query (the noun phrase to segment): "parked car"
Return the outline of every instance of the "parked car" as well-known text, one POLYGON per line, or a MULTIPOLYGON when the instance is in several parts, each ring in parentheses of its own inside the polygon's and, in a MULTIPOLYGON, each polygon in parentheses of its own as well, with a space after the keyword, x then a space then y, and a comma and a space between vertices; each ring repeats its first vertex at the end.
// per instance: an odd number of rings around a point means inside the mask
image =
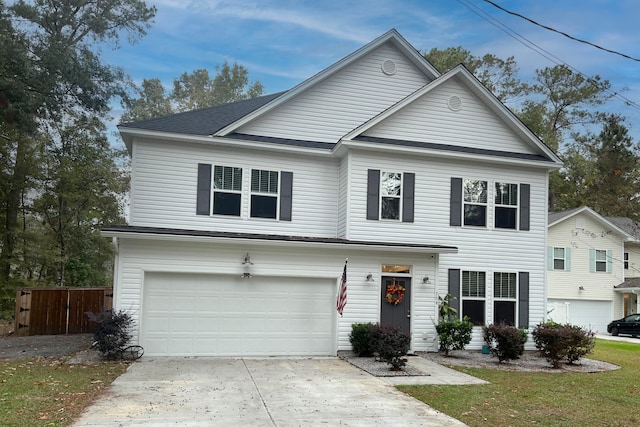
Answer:
POLYGON ((607 327, 607 331, 612 334, 610 335, 616 336, 620 334, 630 334, 634 336, 640 335, 640 314, 631 314, 621 319, 615 320, 609 323, 607 327))

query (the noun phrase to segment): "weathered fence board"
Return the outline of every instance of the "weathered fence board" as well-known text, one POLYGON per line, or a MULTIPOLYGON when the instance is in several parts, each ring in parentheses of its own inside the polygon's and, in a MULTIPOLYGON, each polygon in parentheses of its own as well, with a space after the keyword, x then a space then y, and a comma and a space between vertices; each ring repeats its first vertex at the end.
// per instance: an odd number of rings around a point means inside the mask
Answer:
POLYGON ((86 312, 90 311, 97 313, 112 308, 113 288, 66 288, 22 288, 17 291, 16 302, 16 321, 15 330, 17 335, 51 335, 89 333, 94 332, 97 325, 89 321, 86 312))

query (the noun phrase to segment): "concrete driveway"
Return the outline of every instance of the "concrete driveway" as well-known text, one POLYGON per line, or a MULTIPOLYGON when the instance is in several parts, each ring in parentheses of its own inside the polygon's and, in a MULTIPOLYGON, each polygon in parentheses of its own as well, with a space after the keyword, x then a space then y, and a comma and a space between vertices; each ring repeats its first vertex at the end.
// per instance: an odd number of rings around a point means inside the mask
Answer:
POLYGON ((117 379, 106 393, 92 406, 85 411, 75 426, 106 426, 169 425, 210 426, 214 425, 235 426, 303 426, 318 425, 337 426, 463 426, 465 425, 398 391, 390 384, 361 370, 338 358, 281 358, 259 359, 179 358, 144 358, 130 366, 126 373, 117 379))

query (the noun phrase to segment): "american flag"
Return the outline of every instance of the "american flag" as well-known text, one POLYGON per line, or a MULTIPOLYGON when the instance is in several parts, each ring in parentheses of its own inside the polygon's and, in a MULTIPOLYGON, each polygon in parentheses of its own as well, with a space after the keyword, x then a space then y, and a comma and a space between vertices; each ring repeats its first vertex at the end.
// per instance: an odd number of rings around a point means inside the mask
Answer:
POLYGON ((341 280, 340 286, 339 288, 336 303, 336 308, 338 312, 342 317, 343 311, 347 301, 347 288, 346 284, 347 280, 347 261, 346 259, 341 280))

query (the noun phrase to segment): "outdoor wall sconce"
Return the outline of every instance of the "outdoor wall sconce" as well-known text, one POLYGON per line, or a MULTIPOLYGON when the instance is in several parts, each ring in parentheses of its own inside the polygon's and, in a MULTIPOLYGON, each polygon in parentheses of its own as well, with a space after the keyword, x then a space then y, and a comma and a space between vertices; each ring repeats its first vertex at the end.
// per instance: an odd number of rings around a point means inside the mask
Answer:
POLYGON ((422 280, 422 283, 425 284, 431 284, 431 282, 428 276, 424 276, 422 280))
POLYGON ((584 286, 579 286, 579 291, 584 291, 585 290, 584 286))
POLYGON ((244 266, 246 271, 240 276, 244 279, 250 279, 253 277, 249 271, 250 266, 252 266, 254 262, 251 262, 250 254, 248 253, 247 252, 241 264, 244 266))
POLYGON ((372 273, 368 273, 366 276, 366 281, 369 282, 374 282, 374 279, 372 273))

